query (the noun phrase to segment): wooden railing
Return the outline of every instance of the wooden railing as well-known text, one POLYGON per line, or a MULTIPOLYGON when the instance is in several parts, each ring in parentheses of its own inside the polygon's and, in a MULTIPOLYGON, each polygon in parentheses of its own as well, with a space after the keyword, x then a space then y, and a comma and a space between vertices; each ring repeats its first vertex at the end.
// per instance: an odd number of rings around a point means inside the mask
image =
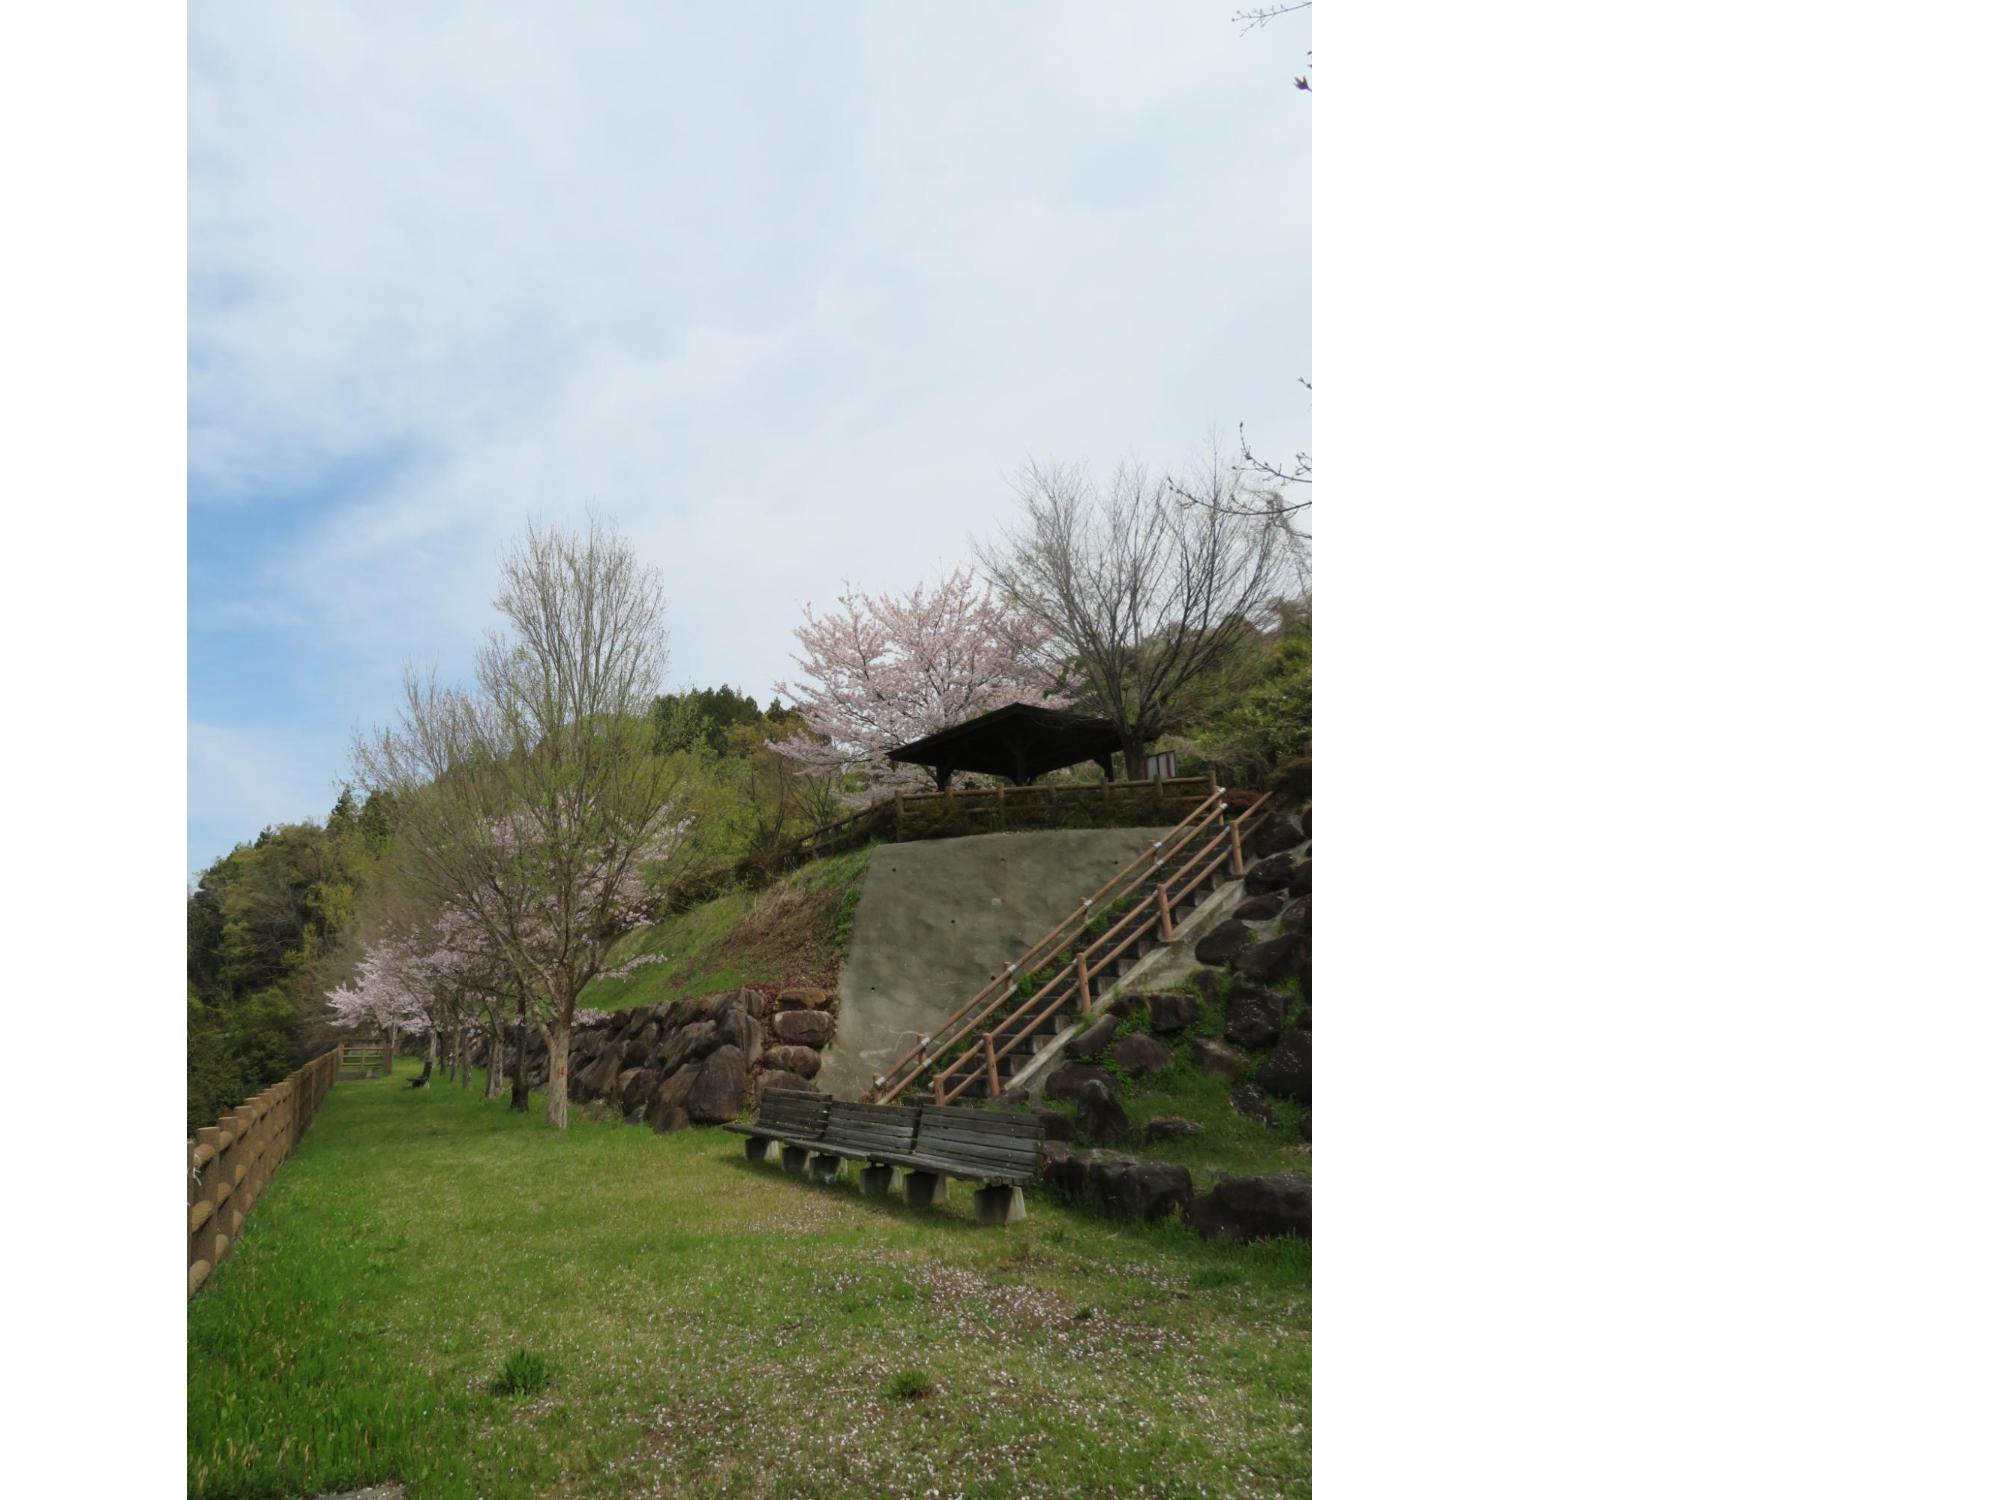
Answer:
POLYGON ((192 1297, 238 1240, 250 1209, 304 1133, 341 1069, 343 1048, 336 1046, 220 1119, 217 1125, 199 1128, 188 1145, 188 1297, 192 1297))
MULTIPOLYGON (((1200 837, 1223 838, 1230 797, 1226 788, 1215 788, 1190 814, 1087 897, 1071 913, 992 979, 930 1034, 924 1036, 877 1079, 869 1097, 876 1102, 889 1102, 910 1085, 923 1071, 986 1021, 1011 995, 1019 975, 1031 973, 1078 942, 1096 910, 1121 899, 1178 858, 1200 837)), ((1258 798, 1250 807, 1261 809, 1268 798, 1258 798)))
POLYGON ((1085 818, 1094 826, 1149 816, 1160 824, 1175 822, 1217 790, 1212 772, 1208 776, 1106 781, 1092 784, 1002 785, 924 793, 902 793, 804 835, 795 848, 799 859, 817 858, 854 847, 876 836, 901 842, 941 827, 995 832, 1047 827, 1073 815, 1085 818))
POLYGON ((1001 1094, 999 1063, 1034 1036, 1041 1025, 1073 1002, 1080 1016, 1091 1008, 1091 978, 1111 968, 1142 939, 1173 940, 1172 910, 1225 866, 1232 877, 1245 873, 1242 838, 1246 830, 1253 830, 1269 812, 1270 794, 1264 794, 1247 806, 1237 820, 1222 825, 1155 887, 1151 898, 1134 905, 1016 1008, 987 1026, 981 1047, 959 1055, 933 1077, 933 1095, 937 1104, 950 1104, 962 1097, 975 1083, 985 1081, 989 1098, 1001 1094))

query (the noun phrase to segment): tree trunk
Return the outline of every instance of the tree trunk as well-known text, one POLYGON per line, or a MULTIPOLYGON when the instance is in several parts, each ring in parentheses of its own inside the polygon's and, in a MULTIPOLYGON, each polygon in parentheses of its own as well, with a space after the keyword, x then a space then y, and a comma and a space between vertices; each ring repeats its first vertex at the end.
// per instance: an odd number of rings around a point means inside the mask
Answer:
POLYGON ((484 1097, 488 1100, 498 1098, 502 1090, 502 1081, 506 1072, 506 1055, 504 1041, 504 1029, 496 1024, 488 1027, 488 1039, 485 1090, 484 1097))
POLYGON ((550 1053, 550 1067, 547 1106, 547 1117, 550 1124, 560 1130, 566 1130, 568 1122, 568 1107, 570 1023, 559 1018, 546 1028, 550 1053))
POLYGON ((1146 751, 1144 738, 1135 736, 1122 739, 1122 744, 1127 778, 1131 780, 1142 780, 1146 778, 1146 751))
POLYGON ((425 1055, 422 1070, 418 1078, 412 1081, 412 1087, 419 1088, 426 1087, 431 1077, 438 1055, 437 1033, 434 1029, 427 1034, 425 1055))
POLYGON ((394 1061, 397 1042, 397 1029, 392 1024, 388 1029, 387 1040, 383 1054, 383 1069, 385 1077, 393 1074, 394 1061))
POLYGON ((516 1038, 510 1107, 512 1111, 526 1113, 529 1108, 528 1070, 526 1044, 528 1037, 526 996, 524 991, 518 997, 518 1020, 515 1028, 516 1038))

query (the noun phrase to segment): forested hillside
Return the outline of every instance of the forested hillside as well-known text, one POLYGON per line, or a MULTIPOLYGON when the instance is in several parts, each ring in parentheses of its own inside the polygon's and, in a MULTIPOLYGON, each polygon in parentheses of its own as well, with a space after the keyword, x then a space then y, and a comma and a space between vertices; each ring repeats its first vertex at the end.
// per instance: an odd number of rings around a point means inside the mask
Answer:
MULTIPOLYGON (((572 750, 658 778, 661 820, 587 936, 604 954, 578 994, 594 1009, 752 982, 835 981, 842 921, 866 857, 829 860, 791 876, 800 836, 911 780, 885 753, 906 740, 1024 696, 1110 717, 1133 744, 1175 751, 1181 775, 1212 769, 1232 786, 1262 785, 1310 750, 1310 604, 1271 596, 1176 625, 1170 598, 1149 629, 1109 655, 1060 645, 1065 628, 1003 605, 965 569, 902 596, 843 595, 839 614, 813 615, 798 629, 800 683, 784 683, 767 706, 728 685, 657 694, 579 729, 572 750)), ((273 825, 206 868, 188 900, 188 1128, 207 1122, 284 1075, 333 1038, 332 1019, 434 1035, 545 1017, 544 1002, 462 909, 440 908, 424 857, 436 858, 435 831, 417 832, 440 787, 422 775, 340 796, 324 820, 273 825)), ((1103 773, 1089 764, 1051 774, 1050 781, 1096 781, 1103 773)), ((481 838, 508 827, 507 814, 480 825, 481 838)), ((523 861, 506 878, 537 880, 523 861)), ((518 748, 508 766, 534 758, 518 748)))

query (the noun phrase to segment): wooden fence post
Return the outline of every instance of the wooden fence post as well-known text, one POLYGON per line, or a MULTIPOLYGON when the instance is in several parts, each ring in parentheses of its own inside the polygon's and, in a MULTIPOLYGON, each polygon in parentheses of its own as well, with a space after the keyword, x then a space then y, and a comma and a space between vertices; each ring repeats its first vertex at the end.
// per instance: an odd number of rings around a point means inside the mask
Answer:
POLYGON ((1161 883, 1155 887, 1159 932, 1162 941, 1171 942, 1174 937, 1174 932, 1171 911, 1166 892, 1165 884, 1161 883))
POLYGON ((986 1067, 989 1087, 989 1097, 998 1098, 1000 1090, 997 1068, 997 1063, 992 1032, 988 1031, 984 1039, 986 1067))

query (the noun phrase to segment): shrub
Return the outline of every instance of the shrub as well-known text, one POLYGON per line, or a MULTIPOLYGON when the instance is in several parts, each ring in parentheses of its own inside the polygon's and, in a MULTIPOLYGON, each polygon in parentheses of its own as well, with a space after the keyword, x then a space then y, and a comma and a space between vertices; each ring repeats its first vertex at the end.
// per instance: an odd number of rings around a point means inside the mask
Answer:
POLYGON ((906 1369, 896 1374, 888 1383, 888 1395, 895 1400, 909 1401, 927 1398, 935 1391, 935 1382, 928 1372, 916 1369, 906 1369))

